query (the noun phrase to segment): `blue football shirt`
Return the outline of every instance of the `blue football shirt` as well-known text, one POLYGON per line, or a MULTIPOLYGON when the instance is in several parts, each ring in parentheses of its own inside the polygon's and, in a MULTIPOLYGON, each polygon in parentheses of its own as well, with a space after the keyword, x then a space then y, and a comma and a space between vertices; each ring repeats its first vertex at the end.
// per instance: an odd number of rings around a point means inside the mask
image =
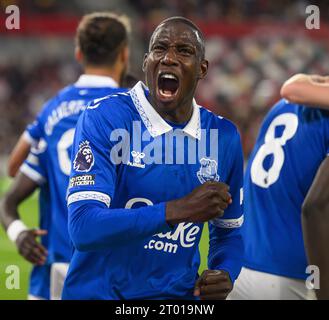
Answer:
POLYGON ((69 210, 69 231, 75 249, 63 290, 63 299, 164 299, 169 298, 192 299, 200 261, 198 246, 204 224, 181 223, 172 228, 165 221, 165 202, 185 196, 202 183, 210 180, 226 182, 229 186, 233 201, 222 218, 213 220, 209 225, 210 235, 209 268, 227 270, 233 282, 240 271, 243 251, 240 230, 243 219, 242 202, 243 161, 240 138, 236 128, 231 122, 215 115, 194 103, 192 117, 185 126, 165 122, 148 101, 148 89, 140 82, 130 91, 91 103, 78 122, 72 151, 72 168, 68 200, 69 210))
POLYGON ((243 228, 245 248, 245 266, 252 269, 283 276, 303 279, 307 277, 306 271, 307 263, 304 247, 301 223, 301 210, 304 199, 312 183, 318 168, 329 152, 329 113, 318 109, 308 108, 281 100, 269 112, 262 125, 253 151, 250 157, 246 171, 244 184, 245 198, 245 222, 243 228))
MULTIPOLYGON (((38 148, 32 148, 30 153, 22 166, 21 165, 20 171, 26 176, 39 185, 40 190, 38 199, 39 207, 39 228, 48 231, 47 235, 41 237, 41 242, 44 247, 49 250, 48 246, 49 236, 51 232, 51 217, 50 194, 47 181, 47 175, 44 169, 46 160, 45 152, 46 150, 46 144, 44 140, 40 140, 38 144, 38 148)), ((29 295, 44 299, 50 299, 50 265, 48 258, 46 262, 43 266, 33 266, 30 276, 29 287, 29 295)))
POLYGON ((72 254, 72 250, 67 228, 67 214, 66 195, 71 167, 70 159, 75 127, 78 119, 89 101, 121 91, 126 89, 119 88, 113 79, 105 76, 87 75, 82 75, 76 83, 68 86, 60 91, 58 94, 47 102, 37 117, 35 122, 27 127, 26 135, 32 141, 37 141, 42 138, 46 141, 47 147, 46 154, 47 158, 45 171, 47 172, 47 179, 50 191, 50 202, 52 214, 52 231, 49 237, 49 244, 50 254, 49 258, 51 262, 69 262, 72 254))

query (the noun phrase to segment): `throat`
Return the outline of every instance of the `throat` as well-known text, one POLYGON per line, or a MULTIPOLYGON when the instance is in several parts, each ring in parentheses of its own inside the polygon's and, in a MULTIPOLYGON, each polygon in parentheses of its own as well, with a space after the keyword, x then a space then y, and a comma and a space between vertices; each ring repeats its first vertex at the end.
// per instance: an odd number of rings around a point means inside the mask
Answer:
POLYGON ((187 103, 177 105, 174 103, 167 104, 163 104, 155 99, 151 93, 152 92, 147 92, 146 97, 149 102, 155 110, 164 120, 178 125, 186 123, 191 119, 193 112, 193 105, 192 101, 191 101, 187 103))
POLYGON ((187 123, 191 118, 193 113, 193 106, 189 106, 188 108, 179 107, 175 109, 171 110, 164 110, 158 111, 162 118, 166 121, 175 125, 183 125, 187 123))

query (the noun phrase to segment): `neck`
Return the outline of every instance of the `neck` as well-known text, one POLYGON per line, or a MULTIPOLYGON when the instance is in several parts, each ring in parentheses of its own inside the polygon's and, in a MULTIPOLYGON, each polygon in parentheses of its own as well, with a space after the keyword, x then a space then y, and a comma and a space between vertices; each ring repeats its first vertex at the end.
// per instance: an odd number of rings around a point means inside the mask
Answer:
POLYGON ((105 76, 110 77, 119 84, 120 84, 121 80, 121 76, 120 72, 118 72, 117 68, 114 67, 116 66, 111 67, 97 66, 86 66, 84 69, 84 73, 88 75, 92 75, 105 76))
POLYGON ((191 103, 189 106, 184 107, 180 107, 177 109, 170 111, 162 111, 157 110, 161 117, 166 120, 177 124, 185 123, 189 121, 192 115, 193 111, 193 108, 191 103))
POLYGON ((174 123, 179 124, 184 123, 189 121, 192 115, 193 111, 193 98, 194 97, 185 99, 186 100, 181 103, 180 103, 178 107, 174 107, 169 104, 167 105, 158 105, 155 100, 150 93, 148 97, 149 102, 160 115, 163 119, 174 123))

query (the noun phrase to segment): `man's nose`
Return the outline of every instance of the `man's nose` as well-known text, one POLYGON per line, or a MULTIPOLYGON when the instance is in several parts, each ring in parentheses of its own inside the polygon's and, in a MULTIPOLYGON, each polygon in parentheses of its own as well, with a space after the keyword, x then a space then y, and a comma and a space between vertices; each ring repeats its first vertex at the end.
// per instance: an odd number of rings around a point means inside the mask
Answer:
POLYGON ((161 62, 164 64, 169 65, 177 64, 177 59, 176 52, 174 47, 169 47, 163 57, 161 62))

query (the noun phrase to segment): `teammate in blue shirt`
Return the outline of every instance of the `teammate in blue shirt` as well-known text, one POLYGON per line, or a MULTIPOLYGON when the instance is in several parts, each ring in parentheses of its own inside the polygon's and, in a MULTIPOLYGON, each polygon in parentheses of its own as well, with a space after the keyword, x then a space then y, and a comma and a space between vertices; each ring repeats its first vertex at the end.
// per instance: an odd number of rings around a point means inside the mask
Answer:
POLYGON ((322 163, 328 160, 329 144, 329 115, 328 111, 303 106, 281 99, 270 111, 263 122, 253 151, 250 157, 246 171, 244 184, 245 204, 245 220, 243 228, 243 235, 245 246, 245 260, 243 269, 230 298, 235 299, 315 299, 315 293, 307 288, 305 281, 310 274, 305 252, 301 222, 302 205, 317 172, 322 163))
MULTIPOLYGON (((30 274, 29 291, 28 300, 41 300, 39 299, 50 300, 50 275, 51 265, 47 259, 43 265, 34 265, 30 274)), ((39 226, 41 230, 47 231, 47 235, 42 236, 40 241, 44 248, 48 248, 48 233, 50 233, 51 226, 50 223, 51 219, 50 214, 51 214, 50 205, 50 195, 48 185, 46 183, 39 186, 40 190, 38 202, 39 204, 39 226)), ((48 254, 48 251, 45 252, 48 254)))
POLYGON ((88 101, 124 90, 117 87, 126 71, 128 59, 127 39, 128 35, 125 25, 117 16, 105 13, 96 13, 84 17, 79 25, 77 33, 77 41, 78 45, 76 55, 79 61, 83 63, 85 72, 76 83, 67 87, 62 90, 44 106, 35 123, 27 129, 29 134, 34 138, 42 136, 48 144, 47 153, 48 158, 47 168, 49 187, 51 191, 52 221, 52 230, 49 243, 50 260, 52 264, 51 290, 53 299, 60 299, 61 291, 71 254, 71 246, 68 234, 67 223, 66 193, 69 180, 71 147, 77 120, 88 101))
POLYGON ((153 33, 143 65, 147 86, 140 82, 127 93, 120 93, 91 103, 78 121, 72 152, 72 168, 68 198, 69 216, 69 233, 75 248, 63 290, 63 299, 225 299, 240 271, 243 251, 240 229, 243 220, 242 198, 243 161, 239 134, 233 124, 197 105, 193 97, 199 79, 204 79, 209 65, 204 57, 204 39, 200 30, 190 21, 180 16, 164 20, 153 33), (203 225, 205 221, 210 221, 209 269, 198 278, 200 259, 198 248, 203 225))
MULTIPOLYGON (((51 232, 51 217, 50 194, 49 186, 47 183, 47 175, 43 168, 45 167, 44 163, 46 160, 45 154, 46 148, 42 140, 39 144, 40 148, 32 148, 29 156, 21 167, 20 170, 23 174, 31 180, 30 183, 33 189, 39 188, 39 222, 40 234, 43 230, 48 233, 42 236, 40 241, 43 247, 47 250, 48 246, 49 236, 51 232), (34 188, 31 181, 35 181, 34 188)), ((29 293, 28 300, 43 298, 41 299, 50 300, 50 276, 51 264, 48 258, 48 251, 46 251, 44 257, 45 261, 43 265, 34 265, 30 276, 29 293)), ((24 184, 20 184, 19 177, 16 184, 19 194, 19 190, 24 184)), ((23 240, 22 245, 26 242, 23 240)), ((12 193, 16 194, 16 190, 12 193)))
POLYGON ((69 181, 71 147, 77 120, 89 101, 121 91, 126 91, 119 87, 127 68, 129 54, 128 49, 128 37, 129 27, 125 18, 109 13, 95 13, 84 16, 78 27, 76 40, 77 44, 76 53, 77 60, 82 63, 85 72, 76 83, 66 87, 46 103, 34 123, 27 128, 25 135, 35 142, 43 138, 47 145, 46 155, 47 159, 43 168, 47 174, 47 180, 50 191, 51 219, 52 231, 49 235, 48 252, 48 259, 52 265, 51 272, 51 293, 52 299, 60 299, 63 283, 71 256, 71 246, 67 228, 67 215, 66 194, 69 181))
MULTIPOLYGON (((308 259, 310 265, 318 266, 320 272, 319 287, 316 291, 317 299, 329 299, 329 258, 326 244, 329 242, 329 187, 329 157, 326 157, 319 168, 303 204, 302 217, 303 234, 306 252, 308 259)), ((329 76, 300 74, 296 74, 286 81, 281 88, 281 96, 292 102, 307 105, 310 107, 318 106, 323 109, 329 110, 329 76)))
POLYGON ((0 213, 0 217, 9 237, 16 245, 19 252, 25 259, 33 264, 33 268, 31 273, 29 286, 28 297, 29 300, 50 299, 50 270, 51 266, 48 259, 48 240, 51 227, 51 213, 49 199, 50 195, 48 186, 45 182, 47 181, 46 173, 43 171, 41 163, 46 161, 45 154, 46 146, 41 140, 38 148, 32 148, 30 154, 25 162, 20 169, 20 173, 16 177, 10 188, 3 198, 3 204, 0 213), (38 188, 40 188, 39 199, 39 229, 29 229, 20 221, 18 210, 19 205, 38 188), (40 243, 35 238, 42 235, 40 243))

